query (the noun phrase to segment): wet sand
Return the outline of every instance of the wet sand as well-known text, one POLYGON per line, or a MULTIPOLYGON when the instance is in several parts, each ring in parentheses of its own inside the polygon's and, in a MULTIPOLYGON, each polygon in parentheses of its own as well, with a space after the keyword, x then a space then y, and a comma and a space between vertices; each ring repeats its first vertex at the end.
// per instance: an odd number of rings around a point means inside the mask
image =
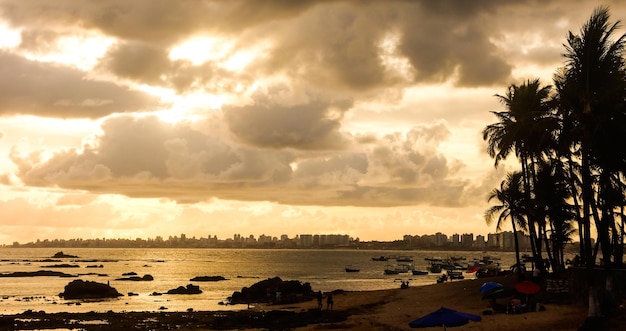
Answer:
MULTIPOLYGON (((338 292, 334 294, 334 306, 332 311, 326 310, 326 300, 321 311, 317 309, 317 301, 313 300, 295 304, 246 307, 242 306, 243 311, 219 311, 114 313, 54 314, 36 313, 4 316, 0 317, 0 330, 11 324, 21 330, 32 330, 52 327, 68 328, 68 321, 88 321, 79 326, 85 330, 166 330, 170 329, 189 330, 297 330, 301 331, 316 330, 410 330, 408 323, 441 307, 445 307, 481 316, 482 320, 457 327, 452 330, 577 330, 583 323, 587 315, 587 308, 583 305, 539 296, 539 302, 545 307, 544 311, 509 314, 502 313, 483 314, 490 309, 488 300, 483 300, 479 288, 486 281, 497 281, 509 286, 514 285, 515 277, 511 276, 480 280, 464 280, 403 289, 351 292, 338 292)), ((611 318, 604 326, 598 325, 598 330, 626 330, 626 314, 620 309, 618 316, 611 318)), ((498 303, 506 303, 507 299, 498 299, 498 303)))

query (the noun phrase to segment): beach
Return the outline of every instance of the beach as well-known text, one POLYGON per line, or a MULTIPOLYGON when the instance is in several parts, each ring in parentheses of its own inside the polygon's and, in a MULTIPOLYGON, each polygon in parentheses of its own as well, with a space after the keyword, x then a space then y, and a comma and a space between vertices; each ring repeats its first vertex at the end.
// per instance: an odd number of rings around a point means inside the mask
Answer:
MULTIPOLYGON (((154 330, 180 329, 185 330, 410 330, 408 323, 439 308, 444 307, 481 316, 482 320, 453 328, 455 330, 577 330, 583 323, 587 315, 587 309, 583 304, 540 299, 539 303, 546 308, 542 311, 509 314, 503 313, 483 314, 490 309, 488 300, 483 300, 479 288, 486 281, 497 281, 508 287, 516 282, 515 276, 488 278, 487 280, 463 280, 423 286, 371 291, 335 291, 333 311, 327 310, 325 299, 322 310, 318 310, 316 300, 284 305, 255 305, 248 309, 244 304, 241 311, 142 312, 117 313, 45 314, 33 314, 6 315, 2 317, 0 327, 19 320, 41 322, 28 325, 24 323, 19 324, 18 330, 44 329, 43 325, 69 328, 61 322, 73 320, 74 327, 80 326, 83 330, 119 330, 123 329, 154 330)), ((620 307, 618 315, 607 321, 605 325, 598 325, 597 330, 622 330, 626 327, 625 316, 620 307)), ((500 304, 507 299, 498 299, 500 304)), ((434 327, 433 330, 443 329, 434 327)))

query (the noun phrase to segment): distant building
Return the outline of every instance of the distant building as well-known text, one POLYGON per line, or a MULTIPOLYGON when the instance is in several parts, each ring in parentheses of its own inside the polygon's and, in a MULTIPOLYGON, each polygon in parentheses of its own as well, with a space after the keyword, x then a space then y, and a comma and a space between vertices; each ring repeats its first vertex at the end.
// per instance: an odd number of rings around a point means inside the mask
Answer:
POLYGON ((299 237, 299 246, 302 247, 312 247, 313 245, 313 235, 309 234, 300 234, 299 237))
POLYGON ((461 235, 461 243, 460 241, 461 246, 465 248, 469 248, 473 246, 474 242, 474 237, 472 233, 466 234, 468 233, 461 235))
POLYGON ((486 247, 486 243, 485 238, 483 235, 477 235, 475 240, 474 247, 478 248, 482 248, 481 249, 486 247))

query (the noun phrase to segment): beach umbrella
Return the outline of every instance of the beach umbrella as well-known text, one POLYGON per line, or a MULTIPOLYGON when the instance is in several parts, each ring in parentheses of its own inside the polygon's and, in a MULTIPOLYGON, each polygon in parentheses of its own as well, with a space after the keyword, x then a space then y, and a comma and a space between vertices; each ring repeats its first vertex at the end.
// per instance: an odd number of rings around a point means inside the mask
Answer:
POLYGON ((481 321, 481 316, 457 311, 449 308, 441 307, 441 308, 409 323, 410 328, 421 328, 443 326, 444 330, 448 327, 460 326, 466 324, 470 321, 481 321))
POLYGON ((496 287, 484 293, 482 298, 483 300, 488 299, 493 299, 504 298, 509 297, 515 294, 515 290, 509 287, 496 287))
POLYGON ((481 285, 480 290, 481 293, 484 294, 488 292, 493 289, 500 288, 504 287, 503 286, 501 283, 495 282, 486 282, 481 285))
POLYGON ((538 293, 541 289, 540 285, 528 280, 524 280, 514 285, 515 289, 520 293, 528 295, 538 293))

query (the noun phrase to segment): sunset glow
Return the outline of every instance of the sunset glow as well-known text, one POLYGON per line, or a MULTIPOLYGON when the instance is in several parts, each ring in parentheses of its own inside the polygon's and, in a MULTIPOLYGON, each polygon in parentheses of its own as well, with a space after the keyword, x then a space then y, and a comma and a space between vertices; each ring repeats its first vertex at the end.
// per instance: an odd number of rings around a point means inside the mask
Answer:
MULTIPOLYGON (((3 78, 0 94, 0 244, 58 238, 147 237, 178 235, 231 237, 235 234, 251 235, 345 234, 363 240, 397 240, 405 234, 462 233, 486 234, 496 230, 483 219, 488 191, 496 187, 515 162, 505 162, 495 169, 480 132, 497 119, 489 112, 503 109, 494 95, 504 93, 507 85, 537 77, 548 86, 556 69, 563 65, 563 47, 568 31, 577 31, 599 1, 533 3, 497 2, 448 1, 439 5, 399 1, 344 1, 304 2, 297 6, 283 2, 271 2, 260 11, 233 13, 233 8, 255 8, 255 1, 237 0, 211 3, 174 1, 155 4, 148 2, 46 2, 47 13, 38 1, 7 1, 0 5, 0 69, 3 78)), ((626 19, 626 4, 609 1, 614 19, 626 19)))

